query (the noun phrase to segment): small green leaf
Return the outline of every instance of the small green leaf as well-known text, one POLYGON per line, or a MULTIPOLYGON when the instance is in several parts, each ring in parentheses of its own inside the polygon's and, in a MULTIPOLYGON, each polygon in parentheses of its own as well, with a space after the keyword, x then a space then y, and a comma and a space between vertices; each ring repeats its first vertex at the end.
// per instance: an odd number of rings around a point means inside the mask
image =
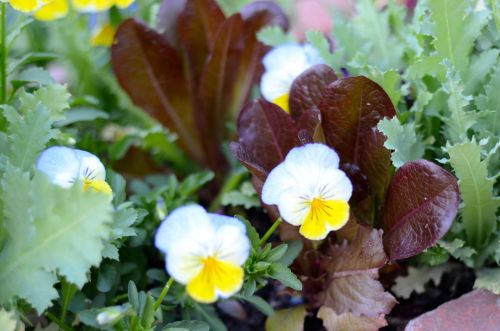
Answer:
POLYGON ((75 123, 87 121, 92 121, 98 119, 108 119, 109 115, 106 113, 97 109, 88 107, 77 107, 69 110, 65 112, 65 118, 56 122, 55 125, 57 127, 62 127, 70 125, 75 123))
POLYGON ((133 281, 129 281, 128 286, 128 300, 132 306, 136 311, 139 309, 139 298, 137 288, 134 282, 133 281))
POLYGON ((273 263, 268 271, 269 276, 281 282, 282 284, 295 290, 302 290, 302 284, 295 274, 286 266, 282 264, 278 263, 273 263))
POLYGON ((286 253, 282 256, 278 262, 286 266, 290 266, 300 253, 302 251, 303 247, 303 242, 299 240, 295 240, 293 241, 287 242, 288 246, 286 253))
POLYGON ((425 149, 420 137, 417 135, 414 123, 402 124, 399 121, 395 116, 393 119, 384 118, 378 123, 377 127, 387 138, 384 144, 385 147, 392 150, 391 159, 394 166, 398 168, 407 162, 419 159, 423 156, 425 149))
POLYGON ((476 271, 477 276, 476 280, 474 284, 474 288, 481 288, 489 290, 495 294, 500 295, 500 268, 483 268, 485 269, 480 269, 476 271))
POLYGON ((274 314, 274 311, 270 304, 266 301, 260 297, 256 296, 250 296, 248 297, 240 297, 240 298, 245 300, 252 304, 253 305, 260 311, 267 316, 270 316, 274 314))
POLYGON ((237 215, 236 217, 245 224, 246 228, 246 232, 247 236, 249 239, 253 250, 257 250, 259 248, 260 238, 259 234, 253 226, 248 220, 241 217, 237 215))
POLYGON ((257 39, 264 44, 270 46, 276 46, 287 43, 291 42, 295 42, 294 38, 290 35, 284 32, 281 27, 277 26, 266 26, 260 30, 257 34, 257 39))
POLYGON ((288 245, 286 244, 282 244, 272 249, 266 257, 265 259, 268 261, 275 262, 276 262, 281 259, 286 252, 288 248, 288 245))

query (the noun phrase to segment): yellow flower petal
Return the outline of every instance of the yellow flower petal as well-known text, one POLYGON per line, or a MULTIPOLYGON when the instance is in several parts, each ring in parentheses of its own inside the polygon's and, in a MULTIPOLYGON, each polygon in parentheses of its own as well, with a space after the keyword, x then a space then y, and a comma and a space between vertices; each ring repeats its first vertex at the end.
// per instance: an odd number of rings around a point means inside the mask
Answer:
POLYGON ((285 111, 288 113, 289 113, 289 93, 285 93, 274 100, 273 103, 274 103, 280 107, 285 111))
POLYGON ((108 194, 112 194, 112 190, 108 183, 106 181, 102 180, 91 180, 85 179, 84 182, 84 191, 87 191, 88 189, 92 189, 93 191, 100 192, 108 194))
POLYGON ((196 300, 203 303, 211 303, 216 301, 218 292, 227 297, 235 293, 240 289, 243 282, 244 273, 242 268, 240 266, 211 257, 209 257, 203 260, 203 268, 198 275, 191 280, 187 286, 187 291, 190 296, 196 300))
POLYGON ((74 6, 76 10, 84 12, 96 12, 103 11, 107 10, 111 8, 113 4, 113 0, 72 0, 74 6))
POLYGON ((116 30, 111 24, 107 23, 106 23, 97 30, 92 37, 91 41, 91 45, 95 47, 103 46, 104 47, 109 47, 113 44, 114 37, 116 30))
POLYGON ((61 18, 67 15, 68 9, 68 5, 67 0, 53 0, 42 6, 39 10, 35 12, 34 16, 37 20, 44 21, 49 21, 61 18))
POLYGON ((39 0, 9 0, 10 5, 16 10, 19 11, 27 13, 35 11, 43 5, 43 1, 39 0))
POLYGON ((325 238, 329 231, 333 230, 337 230, 344 226, 347 222, 349 217, 349 206, 347 202, 339 200, 324 200, 315 198, 311 201, 310 210, 303 223, 300 228, 300 233, 305 237, 312 240, 319 240, 325 238))
POLYGON ((135 0, 115 0, 114 3, 117 7, 124 9, 124 8, 128 8, 135 0))

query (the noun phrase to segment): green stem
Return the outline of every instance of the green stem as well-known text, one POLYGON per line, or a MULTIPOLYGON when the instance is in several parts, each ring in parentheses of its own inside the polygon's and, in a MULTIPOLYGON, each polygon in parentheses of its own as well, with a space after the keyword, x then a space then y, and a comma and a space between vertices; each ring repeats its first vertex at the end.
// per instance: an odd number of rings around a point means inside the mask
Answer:
POLYGON ((160 306, 168 292, 174 281, 173 277, 172 279, 171 277, 166 283, 162 291, 154 304, 154 311, 156 311, 160 306))
POLYGON ((0 104, 5 104, 7 95, 7 75, 6 71, 7 63, 7 58, 6 35, 6 12, 7 8, 5 2, 2 2, 1 5, 0 26, 1 30, 0 41, 1 42, 0 49, 0 104))
POLYGON ((49 311, 48 310, 45 314, 49 320, 50 319, 53 322, 61 329, 65 331, 75 331, 70 326, 66 325, 63 321, 59 320, 56 316, 49 311))
POLYGON ((60 321, 65 322, 69 304, 72 298, 77 291, 77 287, 74 285, 66 281, 64 277, 61 280, 61 299, 62 303, 60 321))
POLYGON ((210 205, 208 209, 209 212, 213 212, 217 211, 220 207, 222 202, 222 198, 224 194, 231 191, 236 189, 244 179, 246 175, 246 171, 242 168, 238 168, 231 173, 227 178, 223 186, 215 198, 210 205))
POLYGON ((275 231, 281 223, 282 221, 281 217, 280 219, 279 217, 274 223, 268 230, 261 239, 259 243, 259 246, 262 246, 270 237, 275 231))
POLYGON ((498 11, 497 5, 495 0, 490 0, 491 10, 492 8, 493 15, 497 29, 500 33, 500 14, 498 11))

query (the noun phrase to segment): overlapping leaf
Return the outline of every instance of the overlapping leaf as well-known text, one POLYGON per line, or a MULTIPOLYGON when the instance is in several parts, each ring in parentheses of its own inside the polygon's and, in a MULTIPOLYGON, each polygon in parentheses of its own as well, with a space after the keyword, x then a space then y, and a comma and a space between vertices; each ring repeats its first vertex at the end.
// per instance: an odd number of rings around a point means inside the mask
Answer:
POLYGON ((391 260, 396 260, 411 257, 421 252, 425 249, 435 244, 449 229, 457 213, 460 199, 457 181, 454 176, 442 168, 426 160, 419 160, 406 163, 397 171, 391 183, 385 203, 383 218, 385 234, 384 241, 391 260))
POLYGON ((349 245, 345 244, 331 247, 323 264, 328 274, 328 284, 323 297, 323 305, 332 309, 338 314, 351 313, 358 316, 364 316, 378 318, 382 315, 388 314, 397 301, 386 291, 378 280, 378 270, 385 265, 387 257, 384 251, 382 239, 382 231, 365 227, 359 227, 357 234, 349 245))
POLYGON ((335 149, 339 155, 342 165, 354 183, 354 202, 361 202, 374 193, 379 202, 383 201, 391 175, 392 169, 389 152, 384 146, 385 139, 376 128, 379 121, 383 118, 391 118, 396 115, 394 107, 389 97, 379 85, 369 79, 360 76, 341 79, 334 82, 328 86, 318 107, 321 112, 322 126, 326 144, 335 149))
POLYGON ((275 4, 268 2, 259 2, 245 7, 240 14, 236 14, 227 19, 213 0, 199 0, 173 1, 165 0, 160 9, 159 25, 164 34, 159 33, 134 20, 126 20, 118 30, 112 52, 113 68, 120 83, 137 105, 141 107, 171 130, 178 134, 181 147, 197 162, 210 167, 220 174, 225 168, 226 163, 220 147, 225 134, 224 123, 240 109, 261 72, 261 59, 266 48, 256 38, 256 34, 264 25, 275 24, 287 28, 287 21, 283 13, 275 4))

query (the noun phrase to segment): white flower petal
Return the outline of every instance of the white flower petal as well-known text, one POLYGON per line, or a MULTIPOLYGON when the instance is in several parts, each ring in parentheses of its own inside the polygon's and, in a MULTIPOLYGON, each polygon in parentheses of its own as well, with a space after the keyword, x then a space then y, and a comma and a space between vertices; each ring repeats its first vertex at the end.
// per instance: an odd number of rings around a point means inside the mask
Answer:
POLYGON ((47 149, 40 155, 37 161, 36 168, 46 174, 51 182, 52 182, 63 187, 70 187, 78 177, 79 173, 79 161, 73 149, 61 146, 55 146, 47 149))
POLYGON ((208 213, 208 215, 213 223, 216 230, 225 225, 231 225, 237 227, 241 232, 246 233, 246 227, 244 223, 236 218, 218 214, 212 213, 208 213))
POLYGON ((204 247, 206 254, 210 254, 213 249, 213 238, 215 234, 215 228, 210 219, 206 211, 199 205, 190 205, 178 208, 168 215, 166 219, 161 224, 155 236, 155 246, 168 255, 172 247, 176 247, 188 239, 198 243, 204 247))
POLYGON ((214 240, 215 245, 214 250, 214 257, 226 262, 230 262, 236 265, 240 266, 245 263, 250 253, 250 242, 244 231, 240 227, 233 224, 225 224, 218 228, 214 240))
POLYGON ((79 179, 98 180, 105 180, 105 168, 99 158, 92 154, 88 152, 81 150, 75 149, 74 152, 79 162, 79 179))
POLYGON ((315 65, 323 62, 317 50, 308 44, 303 46, 295 43, 282 45, 274 48, 264 56, 263 61, 265 72, 262 77, 261 82, 261 93, 266 100, 273 102, 278 98, 289 92, 293 82, 296 78, 306 70, 315 65))
POLYGON ((188 239, 182 242, 177 242, 174 249, 169 252, 166 257, 166 268, 170 276, 174 278, 178 283, 186 284, 198 274, 203 269, 203 255, 205 254, 203 245, 199 245, 196 241, 188 239))
POLYGON ((267 101, 272 102, 284 94, 289 93, 292 83, 295 78, 295 73, 290 71, 284 70, 274 70, 270 71, 266 71, 263 75, 261 81, 261 94, 267 101))
POLYGON ((347 176, 342 170, 336 169, 332 169, 328 171, 325 171, 323 179, 324 184, 321 189, 318 193, 324 200, 337 200, 348 201, 351 197, 353 188, 351 182, 347 176))
POLYGON ((307 58, 303 48, 301 45, 294 43, 290 43, 282 45, 273 48, 263 57, 263 63, 266 71, 272 70, 276 70, 279 68, 283 68, 296 66, 300 66, 307 63, 307 58))
POLYGON ((302 195, 304 194, 300 187, 296 186, 288 190, 287 190, 281 194, 280 199, 277 205, 281 216, 285 221, 291 224, 296 226, 301 225, 306 217, 310 210, 310 197, 302 195))
POLYGON ((323 144, 308 144, 301 147, 295 147, 290 151, 283 162, 272 170, 263 186, 262 197, 264 203, 277 205, 281 216, 284 220, 293 225, 301 225, 309 212, 311 201, 315 198, 329 200, 337 200, 348 201, 352 193, 352 184, 343 171, 339 169, 339 157, 334 150, 323 144))
POLYGON ((280 201, 280 197, 284 191, 285 191, 296 185, 296 181, 294 177, 288 171, 284 163, 282 163, 277 166, 269 173, 265 182, 263 186, 262 191, 261 197, 263 202, 270 205, 276 204, 280 201))

